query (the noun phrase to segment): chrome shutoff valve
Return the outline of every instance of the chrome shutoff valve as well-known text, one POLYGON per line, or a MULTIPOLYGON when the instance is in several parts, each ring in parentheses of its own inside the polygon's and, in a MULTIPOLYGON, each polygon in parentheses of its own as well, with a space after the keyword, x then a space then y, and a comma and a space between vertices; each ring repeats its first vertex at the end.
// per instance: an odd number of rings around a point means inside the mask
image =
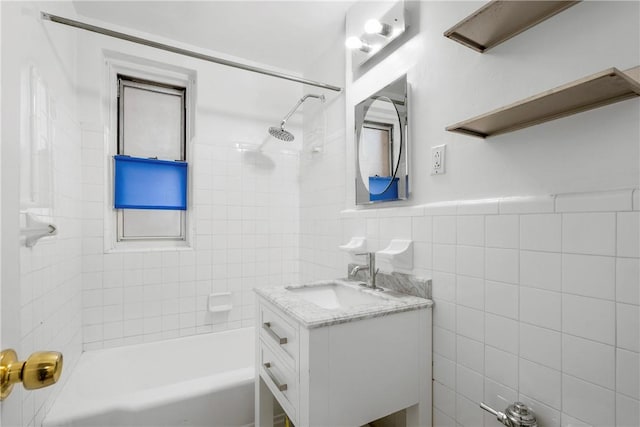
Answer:
POLYGON ((507 407, 504 412, 496 411, 483 403, 480 404, 480 407, 496 416, 498 421, 508 427, 537 427, 537 421, 531 409, 521 402, 515 402, 515 403, 507 407))

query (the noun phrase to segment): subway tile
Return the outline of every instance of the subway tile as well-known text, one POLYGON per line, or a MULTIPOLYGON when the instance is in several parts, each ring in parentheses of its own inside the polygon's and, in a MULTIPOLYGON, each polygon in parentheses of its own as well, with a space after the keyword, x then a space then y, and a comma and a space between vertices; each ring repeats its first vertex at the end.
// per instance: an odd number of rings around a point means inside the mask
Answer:
POLYGON ((515 249, 519 247, 519 215, 488 215, 486 218, 486 247, 509 248, 515 249))
POLYGON ((618 303, 616 306, 616 318, 617 346, 629 350, 636 352, 640 352, 640 307, 632 305, 618 303))
POLYGON ((526 395, 520 393, 519 401, 524 403, 532 410, 536 417, 537 424, 540 426, 551 427, 560 427, 561 419, 561 415, 560 411, 538 401, 526 395))
POLYGON ((456 421, 464 427, 475 427, 483 425, 483 410, 479 407, 478 403, 470 400, 460 394, 457 394, 456 401, 456 421))
POLYGON ((433 270, 454 273, 456 268, 456 245, 451 245, 433 244, 433 270))
POLYGON ((484 277, 485 271, 485 249, 481 247, 463 246, 457 246, 457 254, 456 258, 457 262, 456 270, 458 274, 474 277, 478 277, 480 278, 484 277))
POLYGON ((456 244, 456 216, 435 216, 433 219, 433 239, 434 243, 445 244, 456 244))
POLYGON ((502 282, 513 283, 518 283, 519 277, 519 251, 515 249, 486 248, 486 271, 485 275, 486 279, 502 282))
POLYGON ((514 319, 518 319, 519 305, 518 299, 519 289, 517 285, 508 284, 489 281, 485 281, 485 311, 487 312, 514 319))
POLYGON ((556 197, 556 212, 597 212, 630 211, 632 208, 632 190, 619 190, 615 191, 593 192, 561 194, 556 197))
POLYGON ((456 336, 454 332, 435 326, 433 328, 433 351, 448 359, 452 360, 456 360, 456 336))
POLYGON ((458 306, 456 310, 456 332, 459 334, 478 341, 484 341, 484 313, 481 311, 461 306, 458 306))
POLYGON ((483 376, 479 373, 472 370, 468 369, 461 365, 457 365, 456 372, 456 391, 473 401, 478 402, 483 399, 483 390, 484 386, 483 381, 483 376))
POLYGON ((615 415, 615 393, 612 391, 568 375, 562 375, 562 410, 569 415, 580 419, 595 426, 604 426, 611 425, 615 415))
POLYGON ((636 305, 640 304, 640 260, 631 258, 616 258, 616 301, 636 305))
POLYGON ((485 346, 485 376, 490 379, 509 388, 514 389, 518 389, 518 358, 516 355, 499 350, 489 346, 485 346))
POLYGON ((559 252, 561 249, 561 216, 556 214, 537 214, 533 215, 522 215, 520 218, 520 249, 554 252, 559 252))
POLYGON ((414 257, 414 268, 422 269, 426 269, 430 270, 433 266, 432 262, 433 258, 433 247, 431 243, 415 242, 413 243, 414 257))
POLYGON ((562 336, 560 332, 555 331, 530 325, 524 323, 520 323, 520 331, 519 335, 520 339, 520 357, 557 370, 561 370, 562 365, 561 361, 562 347, 562 336))
POLYGON ((510 405, 517 401, 518 401, 518 393, 514 390, 485 377, 484 388, 484 401, 488 406, 497 410, 502 411, 510 405))
POLYGON ((433 325, 438 326, 451 331, 455 331, 456 327, 456 305, 445 301, 437 301, 436 299, 433 309, 433 325))
POLYGON ((550 213, 554 212, 555 206, 555 196, 545 196, 541 197, 509 197, 500 199, 499 206, 499 214, 521 214, 544 213, 550 213))
POLYGON ((518 346, 519 336, 518 321, 488 313, 485 313, 485 343, 492 346, 516 355, 518 354, 518 346))
POLYGON ((479 199, 477 200, 467 200, 459 201, 457 205, 457 215, 461 216, 470 215, 478 215, 499 214, 499 199, 479 199))
POLYGON ((470 216, 457 216, 457 244, 467 246, 484 246, 485 242, 485 221, 484 216, 476 215, 470 216))
POLYGON ((562 259, 563 270, 562 271, 562 292, 597 298, 613 300, 615 296, 615 258, 611 257, 594 256, 586 255, 563 254, 562 259))
POLYGON ((610 301, 566 294, 562 296, 562 330, 563 332, 611 345, 615 344, 615 303, 610 301))
POLYGON ((473 340, 460 335, 456 336, 456 352, 457 356, 456 359, 457 363, 473 370, 479 373, 483 373, 484 369, 484 345, 482 342, 473 340))
POLYGON ((640 425, 640 401, 628 397, 620 394, 616 394, 616 427, 636 427, 640 425))
POLYGON ((561 427, 595 427, 588 424, 563 412, 561 412, 561 427))
POLYGON ((433 376, 434 380, 439 382, 444 385, 450 388, 455 389, 455 376, 456 364, 452 361, 441 356, 437 354, 434 354, 433 359, 433 376))
POLYGON ((456 275, 449 273, 445 273, 434 271, 432 277, 432 295, 435 300, 443 300, 453 302, 455 302, 456 292, 456 275))
POLYGON ((618 348, 616 351, 616 391, 626 395, 635 399, 640 399, 640 357, 638 353, 625 350, 618 348))
POLYGON ((566 253, 573 253, 614 256, 616 249, 616 218, 614 213, 582 213, 578 214, 562 214, 562 251, 566 253))
POLYGON ((433 381, 433 406, 441 411, 446 415, 450 417, 455 417, 455 391, 447 387, 436 381, 433 381))
MULTIPOLYGON (((441 412, 438 408, 434 408, 433 417, 433 423, 434 427, 459 427, 455 420, 455 415, 449 416, 442 411, 441 412)), ((455 394, 454 392, 453 401, 453 406, 455 410, 455 394)))
POLYGON ((470 277, 461 275, 458 274, 456 284, 456 302, 461 305, 480 310, 484 310, 484 280, 479 278, 470 277))
POLYGON ((617 212, 617 256, 624 257, 640 257, 640 212, 617 212))
POLYGON ((559 331, 561 328, 562 299, 560 293, 524 287, 520 287, 520 321, 532 324, 538 326, 559 331))
POLYGON ((412 219, 409 217, 389 217, 385 218, 380 218, 380 237, 382 240, 401 239, 412 239, 411 233, 412 227, 412 219))
POLYGON ((433 239, 433 234, 432 230, 433 224, 433 217, 429 216, 421 216, 417 217, 412 217, 412 237, 414 241, 419 242, 427 242, 431 243, 433 239))
POLYGON ((588 340, 564 334, 562 340, 562 365, 563 373, 569 374, 581 379, 613 390, 615 386, 615 347, 588 340))
POLYGON ((559 253, 524 251, 520 251, 520 283, 521 285, 555 291, 561 291, 562 255, 559 253))
POLYGON ((520 358, 519 369, 519 392, 533 398, 556 409, 561 409, 562 398, 561 393, 561 372, 520 358))

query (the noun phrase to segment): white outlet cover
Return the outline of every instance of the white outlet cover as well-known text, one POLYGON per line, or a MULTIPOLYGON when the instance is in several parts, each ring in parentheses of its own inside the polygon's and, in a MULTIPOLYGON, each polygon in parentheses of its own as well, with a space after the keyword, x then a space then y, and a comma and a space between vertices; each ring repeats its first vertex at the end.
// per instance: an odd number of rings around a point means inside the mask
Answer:
POLYGON ((444 143, 443 145, 435 146, 431 148, 431 175, 439 175, 445 173, 445 151, 446 146, 444 143))

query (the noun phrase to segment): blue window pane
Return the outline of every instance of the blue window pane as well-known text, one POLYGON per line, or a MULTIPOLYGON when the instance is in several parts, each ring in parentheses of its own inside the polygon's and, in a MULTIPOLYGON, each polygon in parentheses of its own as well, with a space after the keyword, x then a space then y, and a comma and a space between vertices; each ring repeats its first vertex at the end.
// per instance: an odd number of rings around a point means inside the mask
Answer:
POLYGON ((151 209, 174 210, 187 210, 187 163, 183 162, 138 158, 126 156, 115 155, 115 209, 151 209))

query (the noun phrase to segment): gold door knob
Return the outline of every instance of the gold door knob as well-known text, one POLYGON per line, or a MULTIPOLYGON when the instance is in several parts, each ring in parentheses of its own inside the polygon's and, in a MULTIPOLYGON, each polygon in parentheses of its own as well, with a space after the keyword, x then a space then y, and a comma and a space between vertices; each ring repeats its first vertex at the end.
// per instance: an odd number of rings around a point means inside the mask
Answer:
POLYGON ((25 361, 18 361, 16 352, 12 349, 8 349, 0 352, 0 401, 4 400, 11 392, 14 384, 22 382, 25 389, 30 390, 42 388, 53 384, 57 382, 61 374, 63 365, 63 355, 58 352, 35 352, 25 361))

